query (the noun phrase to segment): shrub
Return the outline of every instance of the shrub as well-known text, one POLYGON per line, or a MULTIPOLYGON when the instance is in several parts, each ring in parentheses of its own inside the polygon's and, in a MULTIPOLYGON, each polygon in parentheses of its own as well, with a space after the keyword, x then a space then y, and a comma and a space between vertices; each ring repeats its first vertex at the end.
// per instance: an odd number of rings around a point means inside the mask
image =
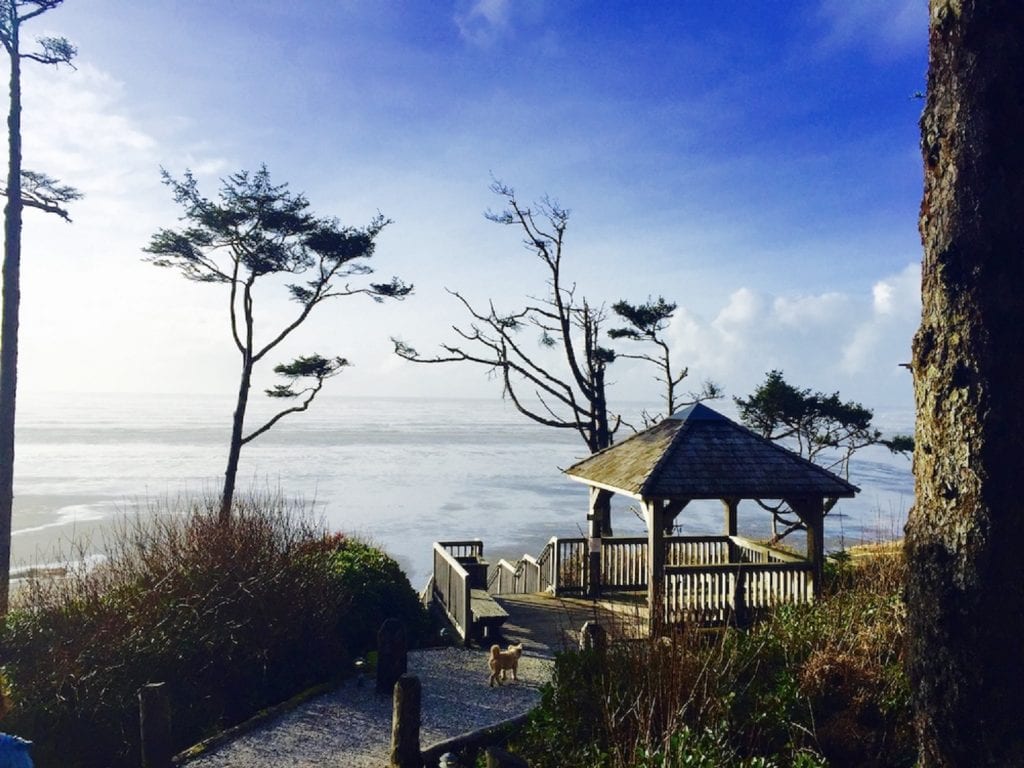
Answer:
POLYGON ((422 609, 418 595, 411 587, 408 579, 397 563, 381 550, 357 539, 340 537, 329 558, 329 568, 336 583, 345 593, 360 596, 350 606, 345 616, 343 631, 348 639, 350 648, 355 652, 364 652, 376 646, 376 633, 385 619, 395 617, 403 621, 411 639, 426 637, 429 630, 426 612, 422 609))
POLYGON ((749 768, 843 766, 913 766, 915 759, 909 689, 902 667, 905 606, 902 601, 903 565, 899 556, 877 556, 858 563, 839 562, 825 596, 816 605, 783 607, 750 630, 685 631, 652 641, 615 641, 605 653, 567 653, 557 657, 554 677, 516 748, 536 766, 585 765, 603 768, 662 768, 733 765, 749 768))
POLYGON ((191 503, 186 509, 155 509, 150 521, 126 522, 106 544, 107 558, 98 568, 73 567, 66 578, 34 582, 20 595, 0 631, 0 662, 12 705, 2 727, 36 741, 34 756, 39 766, 135 766, 139 761, 137 689, 147 682, 166 682, 178 748, 183 747, 314 685, 339 676, 351 669, 351 649, 361 650, 362 635, 348 632, 345 616, 372 616, 367 600, 378 600, 380 588, 399 591, 401 573, 386 555, 342 536, 328 536, 302 510, 275 498, 239 501, 228 525, 218 523, 216 501, 191 503), (379 567, 361 583, 353 575, 358 565, 340 569, 336 562, 352 550, 364 551, 379 567))

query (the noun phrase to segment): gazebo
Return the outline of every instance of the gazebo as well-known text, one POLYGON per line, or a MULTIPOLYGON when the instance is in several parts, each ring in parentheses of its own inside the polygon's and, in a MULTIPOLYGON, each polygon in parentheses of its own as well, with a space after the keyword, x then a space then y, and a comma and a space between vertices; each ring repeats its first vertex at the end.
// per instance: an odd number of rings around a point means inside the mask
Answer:
POLYGON ((824 556, 823 523, 825 500, 854 497, 859 488, 783 447, 756 434, 699 402, 662 420, 650 427, 564 470, 569 477, 591 487, 629 496, 641 504, 647 528, 646 543, 623 563, 615 549, 622 540, 601 537, 600 525, 592 511, 589 517, 588 594, 599 595, 602 581, 610 591, 621 585, 615 569, 644 567, 651 627, 683 620, 722 620, 779 603, 807 601, 820 593, 824 556), (740 500, 784 500, 806 526, 806 559, 738 537, 737 510, 740 500), (690 501, 717 498, 724 506, 724 536, 670 536, 676 519, 690 501))

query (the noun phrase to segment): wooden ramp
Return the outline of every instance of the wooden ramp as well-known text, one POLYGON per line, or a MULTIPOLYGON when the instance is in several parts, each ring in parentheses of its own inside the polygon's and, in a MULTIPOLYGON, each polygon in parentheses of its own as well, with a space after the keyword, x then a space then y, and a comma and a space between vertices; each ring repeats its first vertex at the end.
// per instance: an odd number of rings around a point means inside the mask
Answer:
POLYGON ((495 600, 509 614, 502 628, 503 642, 523 643, 526 654, 540 656, 550 656, 565 649, 578 648, 580 627, 587 621, 595 621, 604 626, 612 637, 646 637, 647 619, 646 607, 633 600, 629 602, 594 601, 576 598, 556 597, 547 593, 496 596, 495 600))

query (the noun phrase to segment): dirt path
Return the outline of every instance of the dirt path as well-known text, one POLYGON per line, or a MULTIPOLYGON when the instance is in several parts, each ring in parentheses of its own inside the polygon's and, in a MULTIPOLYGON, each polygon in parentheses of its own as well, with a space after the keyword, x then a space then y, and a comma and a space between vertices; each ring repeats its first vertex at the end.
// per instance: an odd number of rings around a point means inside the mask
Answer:
MULTIPOLYGON (((473 730, 496 724, 531 710, 539 701, 541 686, 551 678, 554 652, 577 645, 578 630, 586 620, 596 618, 607 626, 621 626, 630 620, 588 601, 560 599, 544 595, 518 595, 498 598, 510 616, 503 629, 502 644, 522 642, 525 650, 519 669, 520 680, 500 687, 489 688, 486 649, 449 648, 414 651, 409 655, 409 673, 418 677, 422 686, 422 748, 473 730)), ((380 768, 387 764, 392 716, 392 697, 375 695, 372 679, 359 685, 355 680, 309 701, 186 763, 189 768, 311 768, 315 766, 336 766, 340 768, 380 768)))

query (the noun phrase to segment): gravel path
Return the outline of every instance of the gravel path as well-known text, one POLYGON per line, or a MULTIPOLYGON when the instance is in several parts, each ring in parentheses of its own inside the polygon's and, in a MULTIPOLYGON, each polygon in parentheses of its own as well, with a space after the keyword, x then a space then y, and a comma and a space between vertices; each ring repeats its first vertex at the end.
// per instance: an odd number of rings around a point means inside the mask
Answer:
MULTIPOLYGON (((388 761, 392 710, 391 696, 376 696, 371 679, 360 687, 352 680, 336 690, 316 698, 187 763, 188 768, 303 768, 315 766, 346 768, 382 768, 388 761)), ((524 655, 519 664, 519 681, 489 689, 486 651, 477 649, 446 648, 414 651, 409 654, 409 674, 419 677, 422 687, 422 715, 421 748, 484 726, 492 725, 528 711, 539 703, 539 686, 550 678, 553 663, 547 657, 524 655)))

